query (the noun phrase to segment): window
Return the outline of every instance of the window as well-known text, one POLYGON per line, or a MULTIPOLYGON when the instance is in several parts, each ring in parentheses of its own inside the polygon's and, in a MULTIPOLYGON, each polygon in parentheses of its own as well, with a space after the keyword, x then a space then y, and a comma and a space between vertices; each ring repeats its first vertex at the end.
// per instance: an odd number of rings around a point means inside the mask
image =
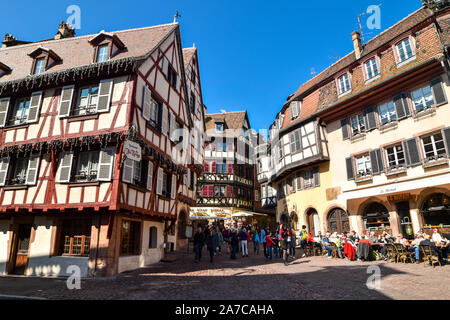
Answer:
POLYGON ((216 131, 219 132, 223 132, 224 128, 224 124, 222 123, 216 123, 216 131))
POLYGON ((413 100, 415 113, 418 113, 425 110, 430 108, 434 103, 433 95, 432 94, 431 88, 430 86, 426 86, 417 90, 413 91, 411 95, 413 100))
POLYGON ((177 87, 177 74, 173 67, 170 64, 168 67, 168 73, 167 77, 169 82, 172 86, 172 87, 176 89, 177 87))
POLYGON ((26 158, 20 157, 16 159, 14 165, 13 163, 14 169, 12 172, 12 175, 10 179, 10 185, 23 185, 26 183, 26 179, 28 164, 28 158, 26 158))
POLYGON ((227 167, 226 163, 217 163, 217 173, 227 173, 227 167))
POLYGON ((349 77, 348 73, 346 74, 345 74, 338 79, 339 89, 339 93, 342 94, 349 92, 351 89, 350 80, 349 82, 349 77))
POLYGON ((398 62, 400 63, 405 61, 415 56, 414 52, 413 51, 410 39, 409 38, 402 41, 398 44, 396 45, 398 57, 398 62))
POLYGON ((121 240, 120 255, 139 255, 140 251, 140 241, 141 227, 141 223, 136 221, 122 220, 121 236, 121 240))
POLYGON ((62 245, 62 255, 75 256, 89 256, 90 250, 90 243, 92 222, 91 219, 64 219, 62 225, 62 231, 61 235, 62 245))
POLYGON ((290 145, 291 153, 296 153, 301 151, 301 141, 300 130, 296 130, 296 131, 290 134, 290 145))
POLYGON ((386 124, 397 120, 397 116, 395 106, 393 101, 390 101, 390 102, 380 105, 379 110, 379 112, 381 120, 381 125, 385 125, 386 124))
POLYGON ((150 249, 154 249, 157 248, 157 228, 155 227, 150 227, 149 232, 149 247, 150 249))
POLYGON ((191 91, 190 98, 190 106, 191 110, 195 115, 196 113, 196 99, 195 95, 193 91, 191 91))
POLYGON ((294 101, 290 104, 290 108, 291 120, 294 120, 298 118, 300 114, 301 104, 302 103, 298 101, 294 101))
POLYGON ((366 62, 364 65, 365 65, 366 76, 366 80, 369 80, 379 75, 378 64, 377 66, 377 61, 376 57, 374 57, 366 62))
POLYGON ((358 178, 366 176, 371 176, 372 174, 372 168, 371 161, 369 155, 365 155, 356 158, 356 164, 357 176, 358 178))
POLYGON ((364 118, 363 114, 359 114, 353 117, 352 117, 350 121, 351 121, 352 135, 354 136, 362 133, 365 132, 366 128, 365 121, 365 116, 364 118))
POLYGON ((45 58, 38 58, 35 63, 34 74, 40 74, 44 72, 45 70, 45 58))
POLYGON ((304 188, 309 188, 314 186, 314 177, 312 169, 304 172, 304 188))
POLYGON ((72 109, 71 115, 77 116, 81 115, 85 115, 94 114, 97 112, 98 99, 99 93, 99 86, 97 85, 88 87, 84 87, 79 90, 77 105, 72 109))
POLYGON ((30 109, 30 105, 31 99, 30 97, 25 97, 27 98, 23 98, 16 100, 14 108, 12 113, 7 124, 12 126, 15 125, 19 125, 23 124, 27 122, 30 109))
POLYGON ((107 61, 108 57, 108 50, 109 46, 106 44, 107 45, 103 45, 98 48, 97 57, 97 62, 103 62, 107 61))
POLYGON ((388 164, 388 171, 398 170, 399 169, 406 168, 405 154, 404 151, 402 144, 397 145, 392 147, 386 148, 386 152, 388 164))
POLYGON ((196 82, 196 75, 195 71, 192 71, 191 74, 191 81, 194 86, 195 86, 196 82))
POLYGON ((83 152, 79 153, 77 165, 75 174, 75 178, 76 182, 80 182, 95 181, 97 180, 98 169, 99 155, 99 151, 95 151, 93 152, 83 152))
POLYGON ((214 197, 225 197, 226 195, 226 186, 214 186, 214 197))
POLYGON ((218 142, 217 141, 216 146, 217 151, 224 152, 228 151, 227 150, 227 143, 225 142, 218 142))
POLYGON ((162 177, 162 194, 161 194, 163 197, 170 198, 172 194, 172 174, 170 174, 164 171, 162 177))
POLYGON ((279 141, 278 145, 279 153, 279 159, 282 159, 284 157, 283 146, 282 141, 279 141))
POLYGON ((431 162, 429 161, 439 160, 446 157, 447 156, 444 143, 443 137, 441 133, 437 133, 432 135, 422 138, 423 149, 425 157, 425 162, 431 162))

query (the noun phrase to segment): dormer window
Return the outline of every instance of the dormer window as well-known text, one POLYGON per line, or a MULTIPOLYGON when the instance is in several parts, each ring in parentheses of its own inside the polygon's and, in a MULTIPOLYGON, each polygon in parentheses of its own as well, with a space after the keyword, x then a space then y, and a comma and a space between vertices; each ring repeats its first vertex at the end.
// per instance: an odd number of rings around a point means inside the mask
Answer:
POLYGON ((301 110, 301 102, 299 101, 295 101, 291 102, 290 106, 291 120, 294 120, 298 118, 300 114, 301 110))
POLYGON ((12 71, 11 70, 8 66, 7 66, 4 64, 0 62, 0 77, 1 77, 6 74, 12 71))
POLYGON ((108 45, 103 45, 98 48, 97 61, 98 62, 103 62, 107 61, 108 57, 108 45))
POLYGON ((338 89, 339 95, 342 95, 347 93, 350 92, 351 88, 349 74, 347 73, 338 78, 338 89))
POLYGON ((415 57, 415 49, 413 43, 412 38, 408 37, 400 42, 395 46, 396 55, 397 59, 397 63, 400 64, 405 62, 415 57))
POLYGON ((93 60, 98 63, 105 62, 115 56, 119 51, 124 49, 125 47, 124 43, 119 39, 117 35, 112 34, 102 31, 89 41, 90 44, 95 47, 94 55, 93 60))
POLYGON ((38 75, 43 73, 49 69, 54 65, 61 62, 62 60, 53 50, 42 47, 38 47, 38 48, 29 54, 28 54, 33 60, 32 68, 31 73, 35 75, 38 75))
POLYGON ((364 68, 365 72, 366 80, 367 81, 371 80, 378 76, 380 73, 376 57, 374 57, 365 62, 364 64, 364 68))
POLYGON ((44 72, 45 70, 45 58, 39 58, 38 60, 37 58, 35 65, 34 74, 40 74, 44 72))
POLYGON ((224 131, 224 124, 222 123, 216 123, 216 131, 221 133, 222 132, 224 131))

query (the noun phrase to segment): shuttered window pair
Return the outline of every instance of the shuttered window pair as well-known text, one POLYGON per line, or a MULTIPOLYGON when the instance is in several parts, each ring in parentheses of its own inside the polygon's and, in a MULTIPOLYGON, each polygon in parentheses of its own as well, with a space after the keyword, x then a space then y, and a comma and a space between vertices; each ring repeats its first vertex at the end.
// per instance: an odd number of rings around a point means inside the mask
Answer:
POLYGON ((176 185, 177 181, 177 176, 164 171, 164 169, 160 167, 157 172, 157 181, 156 194, 157 194, 164 197, 175 199, 177 195, 176 185))
POLYGON ((320 172, 318 167, 313 167, 315 168, 297 173, 296 178, 297 190, 301 190, 320 186, 320 176, 319 172, 320 172))
POLYGON ((39 117, 39 113, 41 105, 43 93, 42 91, 38 91, 32 93, 30 97, 20 98, 15 101, 13 110, 10 113, 11 98, 0 98, 0 127, 19 125, 29 123, 34 123, 38 121, 39 117))
POLYGON ((0 186, 13 185, 35 185, 37 181, 39 170, 40 161, 40 157, 32 155, 32 156, 25 158, 21 158, 13 159, 9 157, 0 158, 0 186))
POLYGON ((447 98, 444 89, 444 85, 441 77, 432 80, 429 85, 423 87, 412 92, 411 95, 414 107, 414 111, 416 114, 431 108, 435 105, 437 107, 446 103, 447 103, 447 98))
POLYGON ((152 127, 156 129, 161 130, 160 116, 162 108, 162 104, 158 102, 152 95, 151 90, 144 84, 143 90, 142 113, 142 117, 147 120, 147 121, 152 127))
POLYGON ((94 151, 86 153, 63 152, 60 159, 59 166, 59 171, 56 182, 61 183, 77 182, 96 181, 111 181, 113 173, 114 163, 115 148, 106 148, 99 151, 94 151))
POLYGON ((160 66, 164 75, 173 88, 177 89, 178 80, 178 76, 177 73, 173 67, 170 63, 168 59, 164 56, 161 60, 161 64, 160 66))
POLYGON ((302 145, 300 129, 299 129, 291 133, 290 134, 290 150, 292 154, 297 153, 302 151, 302 145))
POLYGON ((123 166, 122 179, 123 182, 133 184, 141 187, 146 188, 151 191, 152 190, 153 180, 154 167, 152 162, 147 160, 135 161, 131 159, 126 159, 123 166))
POLYGON ((76 89, 74 85, 64 86, 62 90, 59 106, 59 118, 65 117, 98 113, 109 112, 112 98, 114 80, 109 79, 107 80, 103 80, 97 85, 86 87, 76 89))

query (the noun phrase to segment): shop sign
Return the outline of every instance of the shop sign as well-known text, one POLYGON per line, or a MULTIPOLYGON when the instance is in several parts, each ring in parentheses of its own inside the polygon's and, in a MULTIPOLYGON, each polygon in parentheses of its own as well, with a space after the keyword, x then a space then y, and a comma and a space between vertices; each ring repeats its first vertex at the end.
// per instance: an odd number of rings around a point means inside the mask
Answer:
POLYGON ((141 161, 142 157, 142 151, 141 146, 137 143, 129 140, 125 140, 123 151, 127 158, 136 161, 141 161))

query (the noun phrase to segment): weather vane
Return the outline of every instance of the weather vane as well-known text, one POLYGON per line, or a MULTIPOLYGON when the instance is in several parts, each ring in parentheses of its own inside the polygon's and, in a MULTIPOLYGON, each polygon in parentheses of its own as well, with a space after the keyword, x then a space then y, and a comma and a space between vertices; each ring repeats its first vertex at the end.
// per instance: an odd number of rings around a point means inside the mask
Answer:
POLYGON ((176 23, 178 18, 182 17, 181 16, 177 10, 174 16, 174 23, 176 23))

